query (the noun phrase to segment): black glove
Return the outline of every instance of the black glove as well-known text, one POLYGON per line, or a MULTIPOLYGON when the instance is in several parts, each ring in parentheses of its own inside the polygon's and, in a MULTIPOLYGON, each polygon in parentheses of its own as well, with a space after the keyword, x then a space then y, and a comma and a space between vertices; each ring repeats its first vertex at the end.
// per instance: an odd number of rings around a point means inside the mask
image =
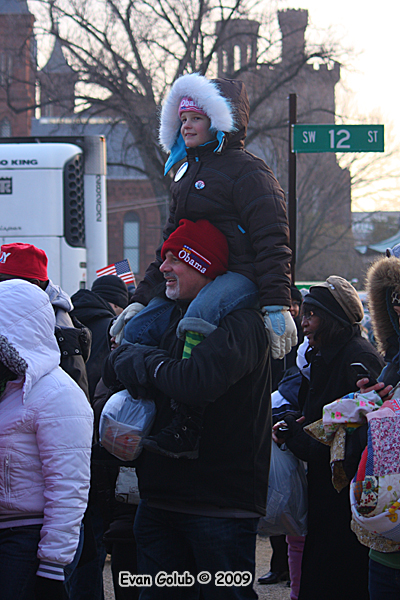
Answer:
POLYGON ((304 424, 302 423, 298 423, 297 420, 301 415, 297 413, 289 412, 284 415, 284 421, 286 422, 289 432, 288 437, 295 437, 300 434, 303 430, 304 424))
POLYGON ((329 446, 325 445, 311 437, 304 429, 305 423, 298 423, 295 416, 292 414, 287 414, 284 418, 289 430, 289 434, 285 441, 288 448, 292 451, 295 456, 301 460, 308 462, 312 461, 321 465, 325 464, 329 464, 330 450, 329 446))
POLYGON ((114 354, 118 352, 120 349, 126 346, 121 346, 116 349, 110 353, 104 362, 102 370, 102 378, 105 385, 112 393, 119 391, 125 387, 118 379, 114 367, 114 354))
MULTIPOLYGON (((305 423, 298 423, 296 417, 292 414, 289 413, 284 416, 284 421, 286 422, 288 429, 287 436, 285 436, 285 443, 290 450, 299 458, 308 462, 310 453, 310 444, 314 441, 303 429, 305 423)), ((324 446, 318 442, 314 442, 322 447, 324 446)))
POLYGON ((36 576, 35 589, 35 600, 63 600, 64 596, 64 582, 62 581, 46 578, 47 577, 36 576))
POLYGON ((154 393, 154 387, 148 373, 145 362, 145 358, 149 356, 157 356, 161 359, 169 356, 167 352, 154 347, 137 344, 124 344, 111 353, 107 361, 103 373, 103 379, 108 388, 110 383, 114 384, 119 381, 129 392, 134 397, 150 398, 154 393))

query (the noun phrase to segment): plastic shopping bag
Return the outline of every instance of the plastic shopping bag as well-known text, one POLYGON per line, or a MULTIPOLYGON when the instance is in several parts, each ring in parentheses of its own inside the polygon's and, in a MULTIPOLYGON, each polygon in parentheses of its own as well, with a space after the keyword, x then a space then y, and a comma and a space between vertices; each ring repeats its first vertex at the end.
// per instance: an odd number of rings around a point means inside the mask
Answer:
POLYGON ((142 438, 148 434, 153 424, 156 412, 154 400, 134 399, 127 390, 123 390, 111 396, 105 405, 101 414, 99 430, 101 445, 109 452, 118 458, 125 461, 130 461, 136 459, 139 455, 142 449, 142 438))
POLYGON ((304 536, 307 532, 307 483, 304 465, 285 445, 281 450, 276 443, 272 441, 266 516, 260 519, 259 532, 269 536, 284 535, 304 536))

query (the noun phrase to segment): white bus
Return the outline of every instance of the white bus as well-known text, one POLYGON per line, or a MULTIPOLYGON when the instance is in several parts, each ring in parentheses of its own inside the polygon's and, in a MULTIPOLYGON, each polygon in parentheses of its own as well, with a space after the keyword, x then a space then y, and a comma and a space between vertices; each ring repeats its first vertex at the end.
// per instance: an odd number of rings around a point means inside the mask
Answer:
POLYGON ((45 251, 49 259, 48 270, 50 279, 70 294, 91 284, 96 277, 96 270, 107 265, 106 163, 106 145, 104 136, 75 136, 67 137, 0 138, 0 244, 20 242, 33 244, 45 251))

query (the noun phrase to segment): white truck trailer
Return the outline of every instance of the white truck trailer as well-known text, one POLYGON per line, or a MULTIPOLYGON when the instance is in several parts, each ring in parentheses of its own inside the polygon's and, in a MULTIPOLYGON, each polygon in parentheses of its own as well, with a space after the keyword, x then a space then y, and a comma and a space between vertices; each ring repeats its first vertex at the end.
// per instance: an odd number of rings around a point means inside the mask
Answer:
POLYGON ((106 159, 106 145, 104 136, 65 136, 59 137, 0 138, 0 244, 20 242, 33 244, 45 251, 49 259, 48 270, 50 279, 70 294, 91 284, 96 277, 96 270, 107 265, 106 159))

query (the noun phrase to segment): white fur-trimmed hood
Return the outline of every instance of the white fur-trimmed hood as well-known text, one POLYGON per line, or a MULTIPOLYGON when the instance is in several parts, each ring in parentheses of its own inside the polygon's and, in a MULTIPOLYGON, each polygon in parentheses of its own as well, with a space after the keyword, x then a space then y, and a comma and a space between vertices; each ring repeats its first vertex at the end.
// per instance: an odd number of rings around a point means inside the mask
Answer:
POLYGON ((27 365, 23 390, 24 396, 28 394, 33 385, 42 377, 57 367, 60 362, 60 351, 54 334, 55 322, 55 316, 48 295, 37 286, 20 279, 3 281, 0 285, 0 328, 1 334, 15 350, 27 365))
POLYGON ((181 123, 178 112, 179 106, 183 97, 188 96, 192 98, 195 102, 207 115, 210 119, 211 123, 211 127, 218 131, 229 133, 237 129, 235 122, 234 109, 230 101, 222 95, 218 85, 214 82, 201 75, 195 73, 182 76, 175 81, 162 107, 160 122, 159 139, 161 145, 164 151, 170 153, 176 141, 181 123))

